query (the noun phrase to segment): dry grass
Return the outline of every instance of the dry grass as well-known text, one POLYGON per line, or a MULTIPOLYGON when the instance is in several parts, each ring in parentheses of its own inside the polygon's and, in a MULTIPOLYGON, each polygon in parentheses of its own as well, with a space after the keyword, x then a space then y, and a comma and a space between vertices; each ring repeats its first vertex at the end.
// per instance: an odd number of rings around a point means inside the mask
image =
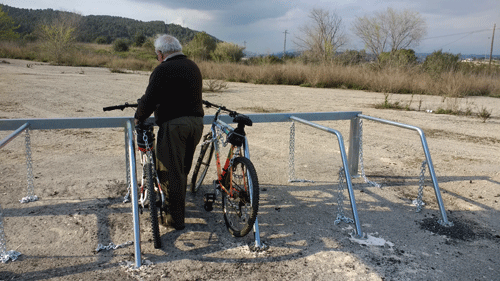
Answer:
MULTIPOLYGON (((500 82, 499 71, 487 71, 453 72, 443 73, 437 78, 426 73, 418 66, 410 67, 383 67, 368 63, 359 65, 345 66, 332 63, 318 64, 307 64, 297 61, 290 61, 279 64, 264 63, 256 65, 248 65, 241 63, 218 63, 205 61, 198 63, 204 78, 227 81, 266 84, 298 85, 307 87, 338 88, 364 90, 387 93, 440 95, 446 97, 486 96, 500 97, 500 82)), ((148 48, 132 48, 127 52, 114 52, 111 45, 83 44, 78 44, 75 49, 65 56, 64 65, 106 67, 114 71, 133 70, 151 71, 157 64, 153 54, 148 48)), ((0 57, 41 61, 48 61, 49 57, 37 43, 24 43, 0 42, 0 57)))

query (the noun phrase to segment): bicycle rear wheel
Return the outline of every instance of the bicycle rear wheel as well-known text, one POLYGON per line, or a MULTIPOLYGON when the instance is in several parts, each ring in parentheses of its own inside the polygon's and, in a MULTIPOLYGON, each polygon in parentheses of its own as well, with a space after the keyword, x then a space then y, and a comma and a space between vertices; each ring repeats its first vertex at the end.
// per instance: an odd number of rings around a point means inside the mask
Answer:
POLYGON ((225 186, 232 195, 222 191, 222 200, 224 219, 229 232, 236 237, 242 237, 248 234, 251 230, 255 222, 257 216, 259 203, 259 185, 256 171, 252 163, 248 158, 242 157, 237 157, 234 161, 225 180, 225 186))
POLYGON ((214 146, 213 142, 207 142, 212 139, 212 133, 210 132, 204 136, 203 141, 198 159, 195 167, 193 171, 191 182, 191 192, 196 193, 199 189, 207 173, 214 150, 214 146))
POLYGON ((145 185, 147 187, 149 200, 150 217, 152 229, 153 238, 154 242, 154 248, 161 248, 161 243, 159 227, 158 218, 158 210, 159 204, 161 207, 161 196, 158 196, 157 191, 155 191, 155 187, 154 168, 151 162, 147 161, 145 165, 145 170, 146 174, 145 185))

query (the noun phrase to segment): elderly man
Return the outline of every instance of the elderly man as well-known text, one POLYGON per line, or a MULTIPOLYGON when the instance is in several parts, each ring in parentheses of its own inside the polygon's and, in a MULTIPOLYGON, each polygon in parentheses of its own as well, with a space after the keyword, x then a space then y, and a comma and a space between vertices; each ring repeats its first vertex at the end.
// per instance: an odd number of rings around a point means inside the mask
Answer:
POLYGON ((168 212, 166 218, 166 223, 178 230, 185 229, 185 202, 187 182, 187 177, 191 168, 195 149, 201 138, 203 129, 203 119, 204 113, 202 105, 202 75, 197 65, 182 53, 182 46, 176 38, 168 35, 161 35, 154 42, 157 58, 160 63, 152 72, 145 94, 138 101, 138 106, 135 115, 135 124, 145 121, 154 112, 156 124, 159 126, 156 149, 156 167, 162 188, 166 195, 166 203, 168 212))

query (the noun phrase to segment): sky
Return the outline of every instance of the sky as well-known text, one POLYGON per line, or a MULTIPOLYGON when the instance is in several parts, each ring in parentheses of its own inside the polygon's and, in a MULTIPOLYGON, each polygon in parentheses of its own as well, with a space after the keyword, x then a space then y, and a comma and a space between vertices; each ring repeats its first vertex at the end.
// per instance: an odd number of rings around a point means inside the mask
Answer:
POLYGON ((372 16, 389 8, 400 11, 407 10, 419 13, 427 25, 427 34, 417 47, 412 48, 418 53, 429 53, 439 50, 456 54, 472 54, 489 56, 492 39, 494 39, 493 54, 500 55, 500 0, 326 0, 143 0, 91 0, 79 1, 57 0, 0 0, 0 3, 17 8, 42 9, 52 9, 79 13, 83 15, 106 15, 124 17, 144 21, 161 21, 178 24, 196 31, 204 31, 221 40, 244 46, 248 52, 260 54, 270 54, 298 49, 295 43, 302 34, 300 28, 310 24, 309 16, 312 9, 321 9, 335 13, 342 18, 342 22, 349 41, 345 49, 361 50, 365 48, 363 42, 351 31, 353 22, 357 17, 372 16), (497 24, 495 37, 493 37, 493 26, 497 24))

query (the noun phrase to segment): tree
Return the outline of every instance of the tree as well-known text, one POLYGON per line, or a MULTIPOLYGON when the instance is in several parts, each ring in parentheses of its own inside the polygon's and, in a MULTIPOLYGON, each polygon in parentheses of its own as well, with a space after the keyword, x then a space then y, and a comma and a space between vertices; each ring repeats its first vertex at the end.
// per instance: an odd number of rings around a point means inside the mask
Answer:
POLYGON ((67 55, 73 48, 76 41, 75 31, 77 30, 79 21, 81 17, 80 15, 69 13, 61 13, 57 18, 53 20, 51 24, 41 24, 38 30, 39 38, 43 39, 43 45, 51 57, 51 59, 57 63, 62 63, 65 55, 67 55))
POLYGON ((365 45, 371 52, 377 56, 386 51, 394 52, 401 49, 408 49, 417 46, 426 34, 426 23, 419 13, 408 10, 398 11, 389 8, 384 12, 376 13, 373 17, 365 16, 356 18, 352 28, 354 33, 361 38, 365 45))
POLYGON ((215 49, 211 54, 213 60, 219 62, 236 62, 240 61, 243 56, 244 58, 244 54, 243 51, 245 48, 232 43, 224 42, 220 42, 222 43, 218 43, 215 49))
POLYGON ((14 31, 16 29, 20 27, 18 25, 17 27, 11 17, 9 17, 6 13, 2 11, 2 10, 0 6, 0 40, 12 40, 17 39, 19 38, 19 34, 14 31))
POLYGON ((187 56, 197 60, 206 60, 210 59, 210 55, 216 48, 216 42, 214 38, 209 35, 205 32, 198 32, 194 37, 189 43, 184 46, 183 51, 187 56))
POLYGON ((297 46, 305 51, 307 51, 315 57, 322 60, 331 59, 340 47, 344 46, 347 42, 347 36, 345 35, 344 26, 342 22, 342 18, 335 13, 326 11, 322 9, 313 9, 309 15, 311 22, 299 28, 302 34, 295 38, 294 42, 297 46))

